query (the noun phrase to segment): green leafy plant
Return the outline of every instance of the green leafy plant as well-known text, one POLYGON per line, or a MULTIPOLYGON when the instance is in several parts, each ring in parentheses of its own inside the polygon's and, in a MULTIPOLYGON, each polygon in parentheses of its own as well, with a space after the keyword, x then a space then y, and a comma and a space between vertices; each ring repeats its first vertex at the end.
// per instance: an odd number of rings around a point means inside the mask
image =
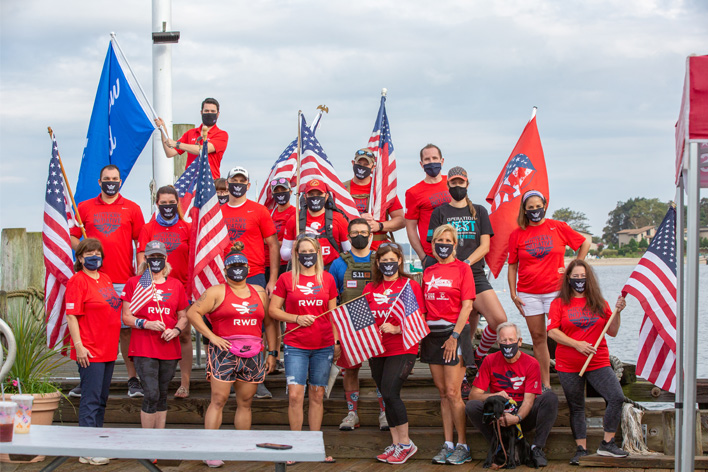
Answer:
MULTIPOLYGON (((9 304, 5 320, 12 330, 16 341, 17 351, 15 361, 4 383, 5 392, 10 394, 19 393, 19 386, 23 393, 51 393, 59 390, 58 386, 50 378, 56 369, 69 362, 69 359, 63 357, 60 352, 60 348, 50 349, 47 346, 46 326, 44 322, 44 309, 42 301, 38 299, 32 299, 25 303, 9 304), (21 385, 16 385, 18 380, 21 385)), ((3 346, 5 353, 7 353, 7 347, 3 346)))

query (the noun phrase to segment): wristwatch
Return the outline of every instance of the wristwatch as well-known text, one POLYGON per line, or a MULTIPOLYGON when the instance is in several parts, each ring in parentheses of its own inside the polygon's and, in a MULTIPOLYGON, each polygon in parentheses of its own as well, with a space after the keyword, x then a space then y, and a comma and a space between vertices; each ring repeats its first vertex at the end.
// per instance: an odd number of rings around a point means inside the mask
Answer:
POLYGON ((460 337, 460 333, 453 331, 452 335, 451 333, 452 338, 456 340, 460 337))
POLYGON ((180 148, 181 143, 178 141, 176 141, 175 146, 175 148, 179 150, 180 148))
POLYGON ((279 354, 279 351, 275 350, 271 351, 268 351, 268 355, 271 356, 273 356, 277 358, 279 354))

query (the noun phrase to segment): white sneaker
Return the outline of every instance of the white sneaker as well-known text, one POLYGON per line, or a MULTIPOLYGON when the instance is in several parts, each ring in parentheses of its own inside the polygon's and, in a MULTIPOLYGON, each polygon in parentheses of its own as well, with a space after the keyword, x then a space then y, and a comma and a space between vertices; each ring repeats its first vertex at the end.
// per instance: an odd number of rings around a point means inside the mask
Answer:
POLYGON ((379 421, 380 431, 389 431, 390 429, 387 420, 385 412, 381 411, 379 415, 379 421))
POLYGON ((358 416, 355 411, 350 411, 346 417, 342 421, 339 427, 340 430, 345 431, 351 431, 360 426, 360 421, 358 416))
POLYGON ((79 457, 79 462, 84 464, 97 465, 106 465, 110 463, 110 459, 105 457, 79 457))

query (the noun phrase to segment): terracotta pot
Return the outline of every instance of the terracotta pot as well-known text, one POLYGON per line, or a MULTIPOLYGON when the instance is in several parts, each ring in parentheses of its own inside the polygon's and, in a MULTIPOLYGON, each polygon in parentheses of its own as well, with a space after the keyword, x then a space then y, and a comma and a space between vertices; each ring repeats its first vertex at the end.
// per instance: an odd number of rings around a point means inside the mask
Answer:
MULTIPOLYGON (((53 417, 55 412, 58 408, 61 397, 61 392, 57 392, 45 394, 32 394, 34 398, 33 401, 31 420, 32 424, 41 425, 51 425, 53 421, 53 417)), ((37 462, 45 460, 45 456, 35 456, 15 455, 11 456, 7 454, 0 454, 0 462, 23 463, 37 462)))

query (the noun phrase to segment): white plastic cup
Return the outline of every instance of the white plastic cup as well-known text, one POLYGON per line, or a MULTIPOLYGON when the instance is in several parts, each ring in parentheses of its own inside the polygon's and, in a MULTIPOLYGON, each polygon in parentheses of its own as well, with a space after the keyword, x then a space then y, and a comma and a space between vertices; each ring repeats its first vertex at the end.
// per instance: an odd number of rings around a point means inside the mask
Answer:
POLYGON ((19 395, 12 395, 11 400, 17 404, 17 410, 14 425, 14 432, 17 434, 26 434, 30 432, 32 408, 34 396, 26 394, 21 394, 19 395))
POLYGON ((14 421, 16 417, 16 413, 18 406, 16 402, 10 401, 0 401, 0 442, 12 442, 14 426, 14 421))

